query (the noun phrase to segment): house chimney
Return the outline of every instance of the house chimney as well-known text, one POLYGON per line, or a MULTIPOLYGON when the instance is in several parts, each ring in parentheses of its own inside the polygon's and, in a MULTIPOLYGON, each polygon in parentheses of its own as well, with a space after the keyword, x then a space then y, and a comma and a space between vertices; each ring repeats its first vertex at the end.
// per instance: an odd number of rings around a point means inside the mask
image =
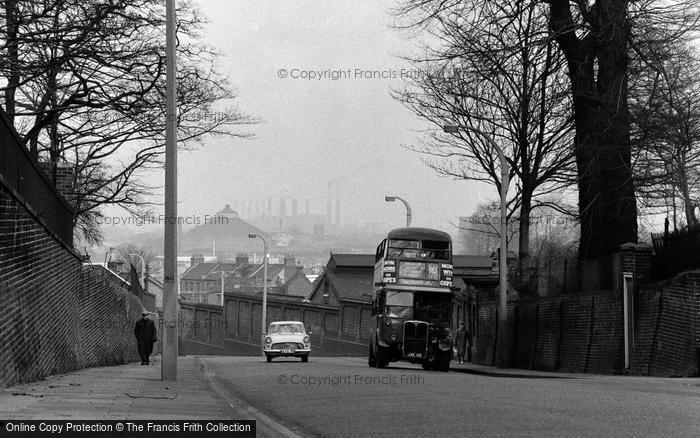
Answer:
POLYGON ((245 265, 249 263, 249 258, 246 254, 240 253, 236 255, 235 260, 235 264, 236 266, 240 266, 245 265))
POLYGON ((191 257, 191 267, 193 267, 200 263, 202 263, 204 262, 204 258, 202 254, 193 254, 191 257))
POLYGON ((107 268, 113 272, 118 273, 120 273, 124 264, 125 263, 121 260, 110 260, 109 262, 108 260, 107 268))

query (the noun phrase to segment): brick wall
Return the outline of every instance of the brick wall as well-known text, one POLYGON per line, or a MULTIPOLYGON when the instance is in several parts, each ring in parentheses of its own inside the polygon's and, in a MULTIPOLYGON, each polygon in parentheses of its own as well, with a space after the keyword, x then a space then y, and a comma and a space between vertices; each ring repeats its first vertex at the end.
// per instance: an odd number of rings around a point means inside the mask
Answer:
POLYGON ((83 266, 79 257, 44 228, 16 195, 0 183, 0 340, 0 386, 9 386, 38 379, 48 375, 66 372, 89 366, 118 364, 138 360, 133 332, 133 326, 142 309, 140 300, 124 288, 106 279, 91 269, 83 266))
MULTIPOLYGON (((241 293, 226 293, 224 307, 181 302, 180 334, 182 338, 180 353, 185 354, 197 354, 202 353, 239 355, 259 355, 262 308, 260 297, 241 293)), ((324 306, 275 297, 268 297, 267 321, 283 320, 302 320, 310 334, 313 354, 317 356, 328 355, 349 355, 362 356, 366 354, 369 337, 369 322, 370 307, 369 303, 352 303, 340 307, 324 306)))
MULTIPOLYGON (((76 199, 77 199, 75 187, 75 169, 72 164, 65 162, 56 162, 55 177, 55 182, 54 186, 58 192, 70 205, 74 206, 76 199)), ((53 182, 54 173, 51 162, 41 161, 38 164, 41 169, 46 175, 50 182, 53 182)))
MULTIPOLYGON (((262 309, 262 300, 260 296, 237 292, 226 292, 224 307, 181 301, 181 324, 180 333, 182 342, 180 351, 184 354, 232 354, 259 355, 262 309), (205 333, 198 330, 209 325, 211 321, 220 319, 222 324, 215 324, 205 333)), ((358 301, 343 301, 337 306, 306 303, 282 295, 268 295, 267 314, 266 321, 285 320, 299 320, 304 322, 307 332, 311 332, 312 351, 314 355, 344 355, 363 356, 367 354, 371 325, 371 304, 358 301)), ((457 302, 464 307, 466 300, 460 297, 457 302)))
POLYGON ((639 293, 638 302, 642 303, 636 321, 636 333, 633 365, 637 374, 665 376, 700 376, 700 335, 700 270, 681 274, 668 281, 644 287, 639 293))
MULTIPOLYGON (((506 339, 510 356, 508 366, 527 369, 583 373, 613 374, 624 372, 624 340, 622 294, 620 290, 591 293, 509 301, 506 339)), ((700 326, 700 271, 685 273, 664 283, 643 285, 635 295, 635 336, 629 372, 640 375, 669 376, 699 376, 700 326)), ((493 365, 497 336, 497 305, 490 297, 484 296, 479 299, 476 343, 477 351, 475 359, 477 363, 493 365)))

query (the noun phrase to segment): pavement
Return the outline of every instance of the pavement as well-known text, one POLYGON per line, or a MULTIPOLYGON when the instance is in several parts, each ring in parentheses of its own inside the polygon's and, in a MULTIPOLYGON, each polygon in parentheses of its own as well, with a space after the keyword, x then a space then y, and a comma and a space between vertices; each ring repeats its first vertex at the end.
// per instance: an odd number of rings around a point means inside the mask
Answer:
POLYGON ((124 365, 88 368, 69 373, 50 376, 42 380, 6 388, 0 390, 0 419, 49 420, 62 420, 81 419, 85 420, 112 419, 148 420, 191 419, 242 419, 236 409, 225 402, 209 385, 197 357, 180 357, 178 361, 178 374, 176 382, 165 382, 160 380, 161 365, 160 356, 151 357, 151 365, 143 366, 138 362, 124 365))
POLYGON ((459 364, 453 361, 450 365, 450 371, 494 377, 519 378, 579 378, 594 377, 590 374, 563 373, 509 368, 500 368, 493 366, 483 365, 467 362, 463 364, 459 364))

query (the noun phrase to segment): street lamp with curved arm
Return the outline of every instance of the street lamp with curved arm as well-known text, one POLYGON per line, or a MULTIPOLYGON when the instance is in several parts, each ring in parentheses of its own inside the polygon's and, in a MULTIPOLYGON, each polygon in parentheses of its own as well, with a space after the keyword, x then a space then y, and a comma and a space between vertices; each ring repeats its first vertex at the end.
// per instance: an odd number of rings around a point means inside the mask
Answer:
POLYGON ((410 225, 412 217, 412 211, 410 206, 407 201, 397 196, 385 196, 385 201, 390 202, 394 202, 397 200, 401 201, 405 206, 406 208, 406 227, 410 227, 410 225))
POLYGON ((263 294, 262 317, 262 328, 261 347, 264 348, 264 343, 265 335, 267 327, 266 321, 267 303, 267 279, 268 257, 268 248, 266 240, 262 236, 258 234, 247 234, 250 239, 259 238, 263 241, 264 249, 264 263, 263 294))
POLYGON ((508 270, 507 261, 507 223, 506 202, 509 183, 509 177, 510 167, 500 146, 485 132, 476 128, 470 127, 451 125, 443 126, 444 133, 457 133, 461 130, 474 132, 479 135, 488 142, 497 151, 501 166, 501 175, 500 208, 501 213, 500 224, 500 249, 499 272, 499 310, 498 315, 499 325, 498 348, 498 361, 500 367, 505 367, 507 354, 505 338, 507 315, 507 274, 508 270))

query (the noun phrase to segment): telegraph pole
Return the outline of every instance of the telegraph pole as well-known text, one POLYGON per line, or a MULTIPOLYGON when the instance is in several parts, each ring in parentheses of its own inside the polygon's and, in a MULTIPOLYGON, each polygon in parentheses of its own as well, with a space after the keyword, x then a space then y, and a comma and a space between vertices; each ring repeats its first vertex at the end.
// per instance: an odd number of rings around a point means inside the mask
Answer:
POLYGON ((177 381, 178 331, 178 320, 177 267, 177 138, 176 79, 175 0, 166 0, 166 133, 165 156, 165 218, 164 241, 164 280, 162 337, 163 337, 161 373, 161 380, 168 381, 177 381))

